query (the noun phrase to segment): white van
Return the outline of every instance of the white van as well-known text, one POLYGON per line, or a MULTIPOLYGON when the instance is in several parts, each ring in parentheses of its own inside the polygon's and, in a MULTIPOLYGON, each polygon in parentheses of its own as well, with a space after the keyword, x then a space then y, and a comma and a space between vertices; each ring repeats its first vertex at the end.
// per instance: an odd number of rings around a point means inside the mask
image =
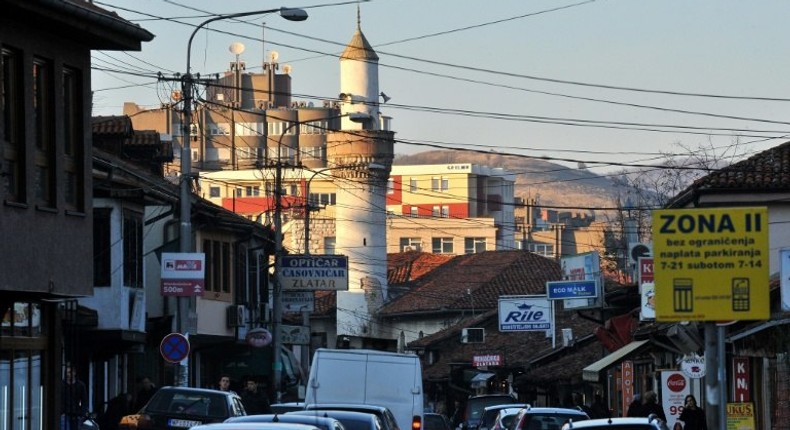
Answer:
POLYGON ((309 409, 311 404, 367 404, 387 407, 394 415, 400 430, 422 430, 423 402, 422 373, 419 358, 415 355, 362 349, 350 350, 326 349, 322 348, 315 351, 309 374, 305 403, 309 409))

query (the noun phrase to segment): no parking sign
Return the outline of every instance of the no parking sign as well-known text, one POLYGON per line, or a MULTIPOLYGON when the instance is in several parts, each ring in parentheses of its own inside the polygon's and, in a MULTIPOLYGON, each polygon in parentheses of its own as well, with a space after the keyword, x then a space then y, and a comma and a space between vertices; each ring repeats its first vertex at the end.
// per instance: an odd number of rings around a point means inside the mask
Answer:
POLYGON ((160 344, 160 353, 165 360, 171 363, 179 363, 189 356, 190 346, 187 337, 179 333, 171 333, 164 337, 160 344))

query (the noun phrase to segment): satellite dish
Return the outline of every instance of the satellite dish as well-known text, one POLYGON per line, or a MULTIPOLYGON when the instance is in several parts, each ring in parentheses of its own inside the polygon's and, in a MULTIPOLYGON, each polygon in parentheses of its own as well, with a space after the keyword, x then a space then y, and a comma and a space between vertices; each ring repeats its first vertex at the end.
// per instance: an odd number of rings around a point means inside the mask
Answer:
POLYGON ((229 51, 235 55, 237 55, 237 56, 241 54, 245 51, 245 45, 239 42, 233 42, 229 47, 229 51))
POLYGON ((279 57, 279 53, 276 51, 271 51, 270 56, 270 62, 276 62, 279 57))
POLYGON ((287 64, 283 66, 283 72, 286 74, 290 74, 292 70, 292 66, 288 64, 287 64))

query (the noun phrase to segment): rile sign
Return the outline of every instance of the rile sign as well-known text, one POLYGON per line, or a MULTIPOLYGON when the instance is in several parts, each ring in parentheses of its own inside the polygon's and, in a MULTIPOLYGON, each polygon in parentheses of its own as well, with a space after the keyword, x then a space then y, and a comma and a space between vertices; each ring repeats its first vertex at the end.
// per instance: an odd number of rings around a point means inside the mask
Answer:
POLYGON ((551 329, 553 320, 551 309, 551 302, 544 296, 504 296, 499 298, 498 308, 499 324, 499 332, 530 331, 546 331, 551 329))

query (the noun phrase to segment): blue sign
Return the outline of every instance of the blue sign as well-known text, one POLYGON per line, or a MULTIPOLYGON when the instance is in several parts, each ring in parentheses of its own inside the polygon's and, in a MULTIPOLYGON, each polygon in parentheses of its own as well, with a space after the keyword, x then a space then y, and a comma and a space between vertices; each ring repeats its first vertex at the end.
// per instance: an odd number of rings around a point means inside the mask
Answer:
POLYGON ((547 282, 547 296, 549 300, 585 298, 593 298, 597 297, 596 281, 592 280, 580 280, 576 281, 561 281, 547 282))
POLYGON ((171 363, 178 363, 188 357, 190 349, 190 345, 188 339, 184 335, 177 333, 171 333, 164 337, 160 344, 160 353, 165 360, 171 363))

